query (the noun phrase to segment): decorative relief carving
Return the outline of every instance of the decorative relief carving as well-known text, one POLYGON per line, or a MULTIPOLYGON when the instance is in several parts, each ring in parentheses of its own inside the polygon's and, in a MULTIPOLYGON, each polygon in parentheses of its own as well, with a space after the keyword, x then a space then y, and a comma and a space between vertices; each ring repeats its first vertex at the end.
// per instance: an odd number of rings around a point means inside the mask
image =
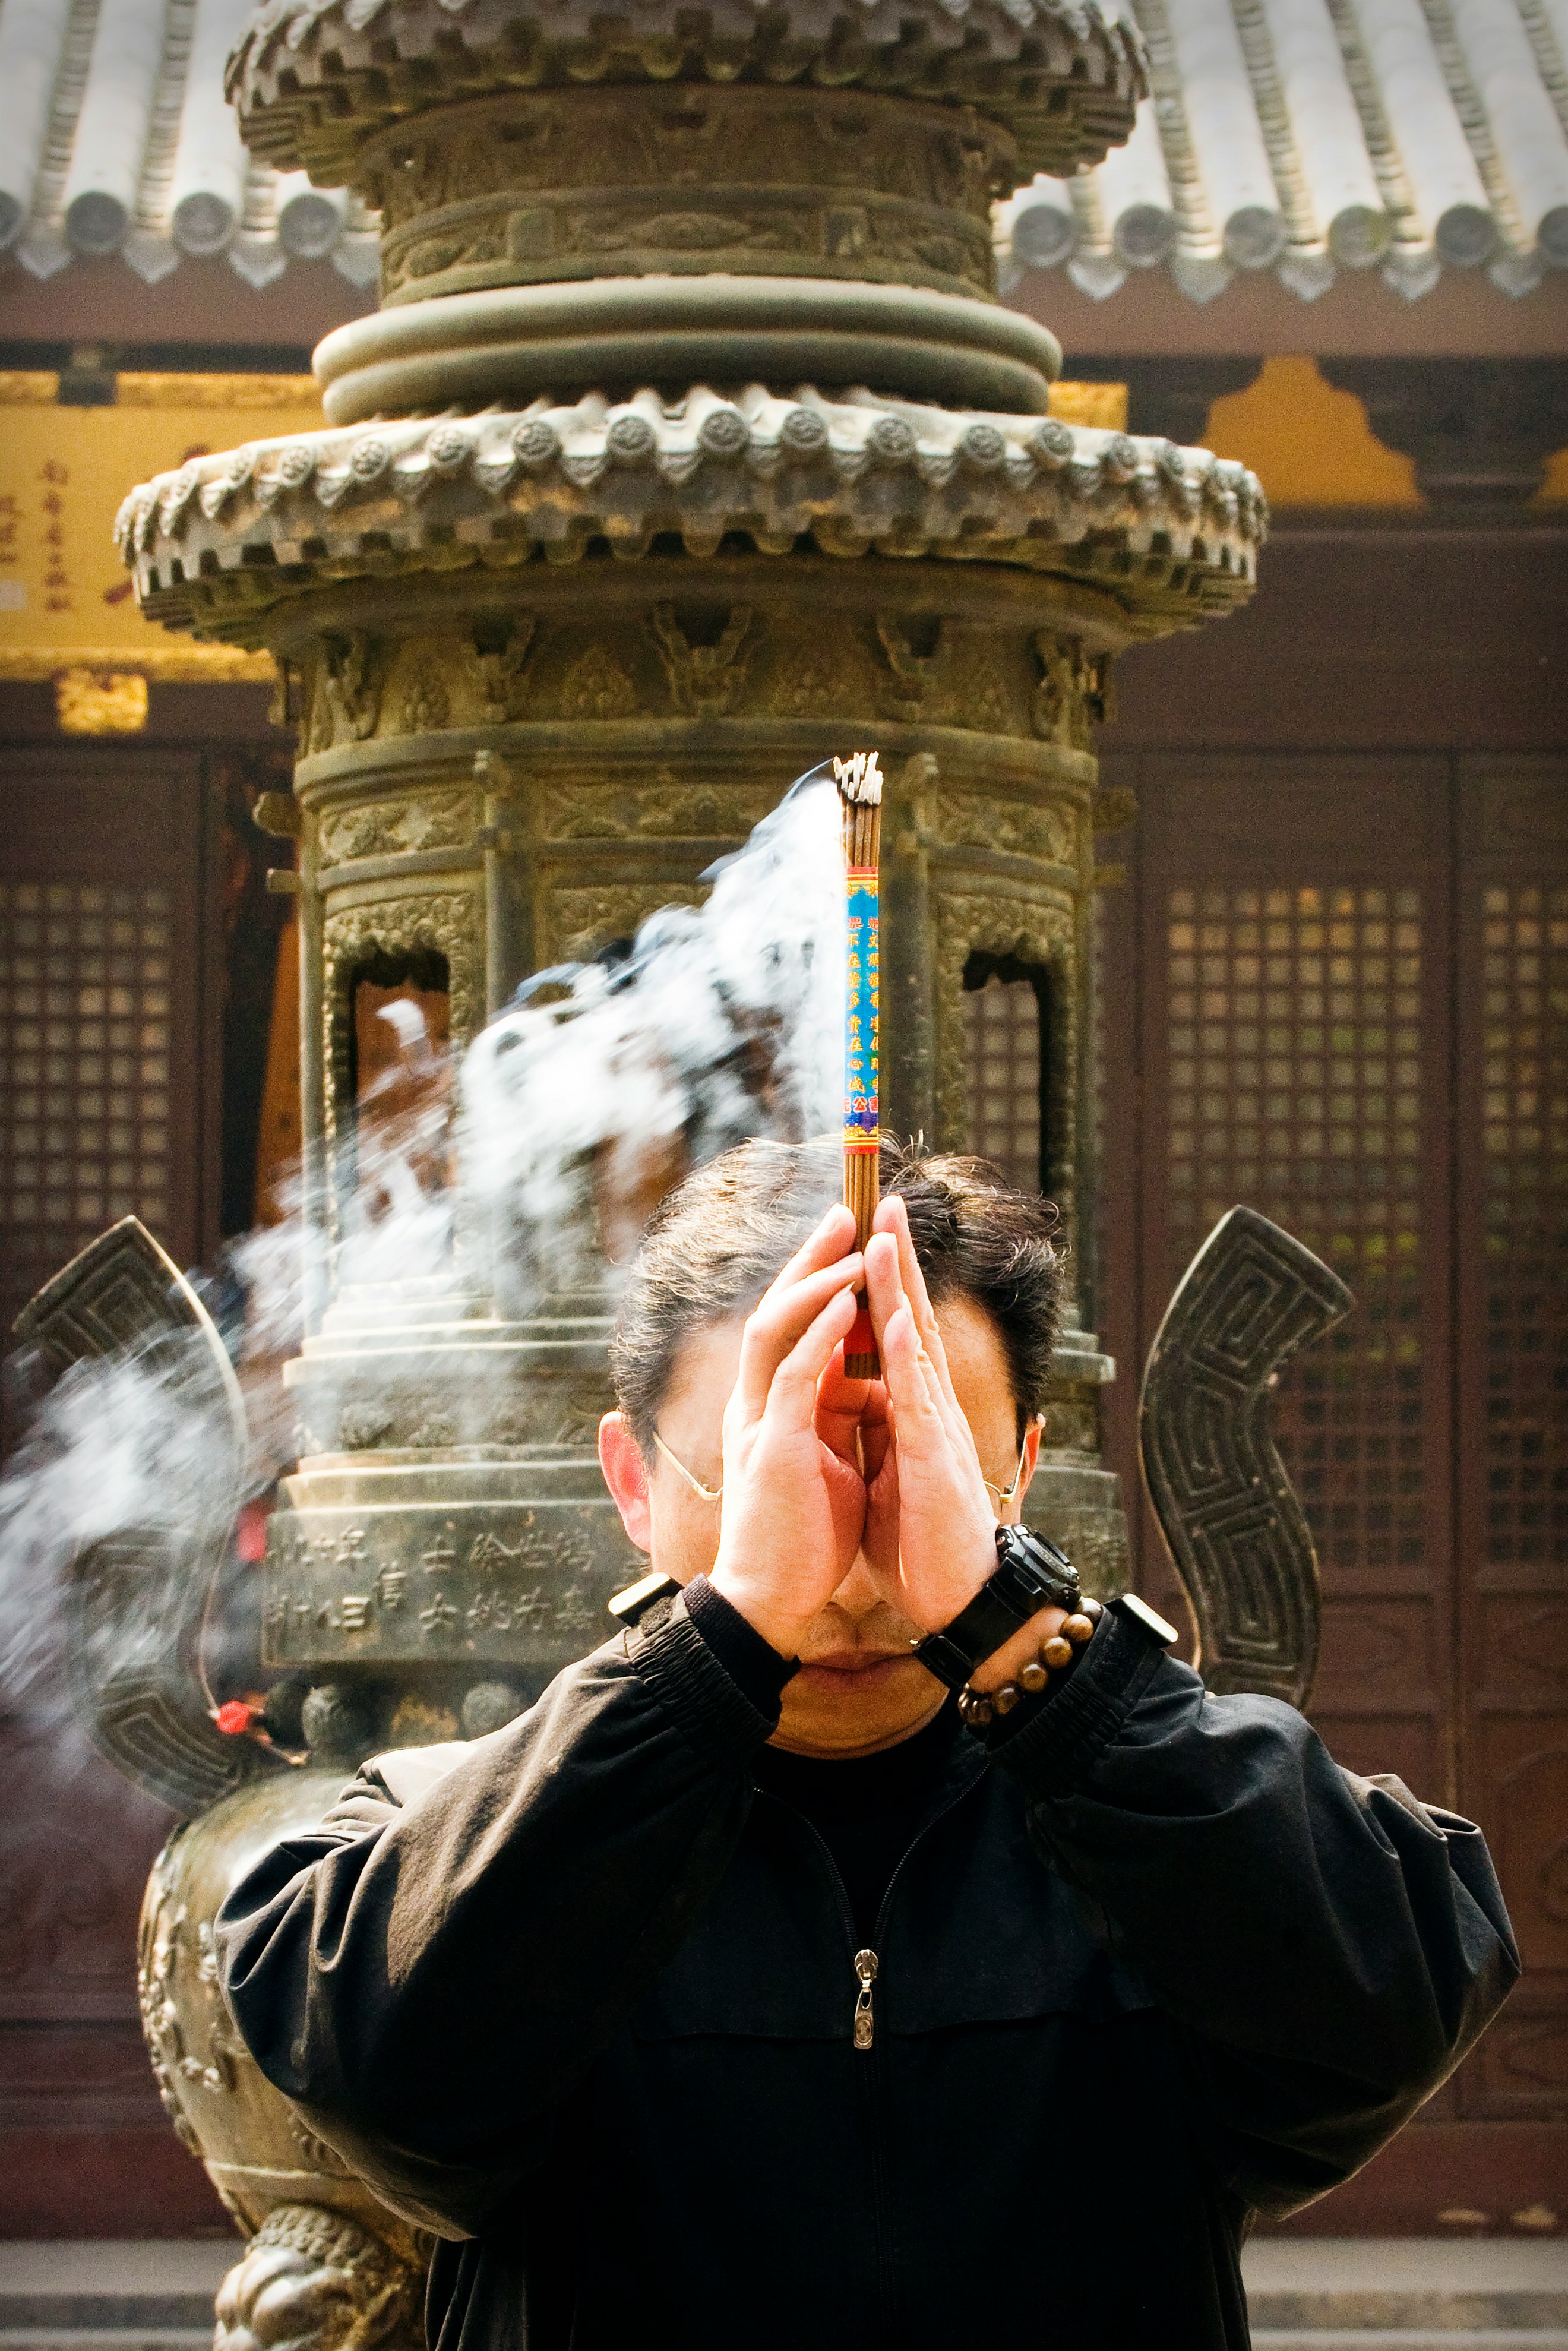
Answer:
POLYGON ((384 651, 361 630, 343 635, 324 635, 310 677, 308 748, 313 753, 344 743, 366 740, 376 731, 384 674, 384 651))
POLYGON ((1092 727, 1106 723, 1112 714, 1111 664, 1108 653, 1087 653, 1080 643, 1041 631, 1033 640, 1041 672, 1034 691, 1031 715, 1035 733, 1045 740, 1082 751, 1092 749, 1092 727))
POLYGON ((1015 731, 1012 700, 1003 678, 993 664, 988 664, 967 682, 959 702, 959 723, 981 732, 1003 735, 1015 731))
POLYGON ((946 622, 936 621, 925 650, 917 649, 904 622, 898 617, 879 614, 875 621, 875 632, 891 674, 879 690, 879 705, 883 716, 907 723, 941 723, 948 717, 952 701, 948 676, 951 651, 946 622))
POLYGON ((495 1392, 493 1373, 474 1380, 454 1372, 453 1387, 440 1393, 402 1388, 391 1396, 347 1397, 325 1377, 302 1406, 313 1432, 308 1449, 316 1452, 444 1448, 455 1444, 591 1447, 610 1396, 604 1381, 587 1375, 575 1378, 531 1371, 513 1392, 495 1392))
POLYGON ((395 735, 417 734, 443 730, 450 723, 451 697, 447 684, 434 657, 427 654, 410 663, 402 676, 387 732, 395 735))
POLYGON ((777 87, 661 90, 598 84, 590 92, 507 93, 372 137, 361 152, 362 183, 390 234, 423 222, 441 208, 510 191, 517 196, 582 204, 582 191, 620 191, 678 219, 727 209, 730 191, 774 192, 800 200, 890 197, 988 225, 990 203, 1008 190, 1013 147, 1007 132, 972 109, 884 100, 858 92, 777 87))
POLYGON ((811 632, 811 641, 792 647, 779 659, 770 677, 764 681, 758 701, 762 714, 789 719, 872 713, 874 703, 869 664, 857 642, 848 637, 837 645, 824 642, 820 626, 811 632))
POLYGON ((612 941, 633 937, 643 921, 666 904, 698 905, 704 893, 696 884, 667 881, 652 881, 643 883, 611 883, 597 887, 557 887, 549 893, 547 916, 550 939, 548 962, 588 959, 612 941))
POLYGON ((1256 1211, 1238 1206, 1217 1224, 1178 1285, 1151 1348, 1140 1400, 1139 1444, 1149 1496, 1198 1625, 1204 1679, 1215 1691, 1259 1690, 1305 1706, 1317 1664, 1320 1613, 1316 1562, 1305 1516, 1269 1433, 1268 1402, 1279 1374, 1294 1354, 1341 1322, 1355 1301, 1343 1282, 1299 1242, 1256 1211))
POLYGON ((229 2096, 238 2085, 236 2047, 220 1990, 217 1957, 211 1921, 192 1919, 185 1907, 173 1907, 172 1889, 161 1858, 150 1882, 144 1906, 139 1949, 139 2002, 149 2056, 164 2108, 182 2141, 192 2152, 201 2154, 197 2133, 185 2110, 193 2092, 229 2096), (205 2011, 205 2022, 198 2029, 193 2019, 205 2011))
POLYGON ((666 774, 656 785, 629 789, 617 782, 561 784, 551 789, 542 812, 542 831, 548 840, 745 837, 776 803, 777 792, 766 785, 679 783, 666 774))
POLYGON ((948 790, 937 801, 934 829, 935 839, 943 848, 981 850, 1024 857, 1078 872, 1077 815, 1069 802, 1036 801, 948 790))
POLYGON ((502 724, 517 717, 521 712, 526 669, 537 633, 537 622, 531 615, 516 617, 498 643, 476 641, 475 658, 480 690, 482 716, 486 723, 502 724))
POLYGON ((668 679, 672 701, 676 711, 685 716, 716 716, 730 713, 746 677, 757 641, 751 633, 752 607, 740 603, 732 608, 722 632, 714 643, 691 643, 672 604, 661 604, 652 609, 650 628, 668 679))
POLYGON ((358 169, 382 214, 382 296, 408 287, 528 282, 573 274, 572 265, 617 265, 635 274, 694 266, 894 277, 968 294, 995 286, 989 204, 1011 182, 1012 141, 994 123, 943 107, 889 106, 856 94, 774 89, 674 93, 599 86, 592 90, 465 105, 444 125, 426 121, 371 141, 358 169))
POLYGON ((474 838, 475 810, 472 797, 464 791, 429 791, 416 799, 376 801, 323 813, 319 823, 318 842, 322 863, 329 868, 356 859, 465 845, 474 838))
POLYGON ((550 1378, 533 1374, 513 1399, 494 1411, 486 1434, 490 1441, 500 1444, 591 1447, 595 1442, 599 1422, 608 1405, 608 1380, 593 1376, 550 1378))
POLYGON ((559 693, 559 711, 562 717, 604 721, 637 716, 642 706, 632 678, 604 645, 596 643, 587 648, 568 668, 559 693))
POLYGON ((1005 648, 1017 643, 1009 632, 999 649, 998 630, 944 619, 925 624, 924 633, 895 616, 880 614, 874 629, 889 673, 879 682, 878 703, 882 716, 907 723, 944 724, 990 734, 1008 735, 1027 732, 1025 695, 1009 684, 1005 648))
POLYGON ((423 2336, 418 2307, 420 2280, 413 2269, 359 2223, 322 2206, 284 2205, 271 2210, 217 2294, 214 2351, 373 2351, 373 2346, 411 2346, 423 2336))

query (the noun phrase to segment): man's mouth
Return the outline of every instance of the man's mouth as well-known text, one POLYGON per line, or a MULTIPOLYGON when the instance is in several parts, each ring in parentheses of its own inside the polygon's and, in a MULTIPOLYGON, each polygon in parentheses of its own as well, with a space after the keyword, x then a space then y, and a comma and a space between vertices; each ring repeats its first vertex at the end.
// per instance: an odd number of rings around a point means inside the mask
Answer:
POLYGON ((850 1650, 829 1653, 803 1659, 797 1680, 804 1680, 808 1676, 818 1675, 840 1687, 851 1684, 862 1687, 874 1678, 884 1677, 898 1665, 908 1662, 910 1652, 906 1649, 892 1650, 850 1650))

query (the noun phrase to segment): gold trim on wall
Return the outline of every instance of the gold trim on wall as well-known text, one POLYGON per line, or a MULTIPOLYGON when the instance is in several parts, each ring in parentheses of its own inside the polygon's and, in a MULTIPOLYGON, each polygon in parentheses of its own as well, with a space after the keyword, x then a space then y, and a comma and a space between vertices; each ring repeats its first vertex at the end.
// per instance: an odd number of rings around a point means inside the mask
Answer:
POLYGON ((189 643, 128 654, 122 648, 70 646, 36 651, 15 651, 0 646, 0 683, 48 683, 68 669, 103 673, 134 671, 152 684, 222 683, 274 684, 277 675, 270 655, 225 646, 189 643))
POLYGON ((1050 414, 1071 424, 1113 431, 1127 431, 1130 390, 1125 383, 1064 381, 1051 384, 1049 395, 1050 414))
MULTIPOLYGON (((165 410, 197 408, 222 411, 310 408, 319 401, 313 377, 267 373, 121 371, 114 375, 115 397, 104 406, 165 410)), ((55 405, 58 398, 59 374, 51 371, 0 371, 0 405, 55 405)))

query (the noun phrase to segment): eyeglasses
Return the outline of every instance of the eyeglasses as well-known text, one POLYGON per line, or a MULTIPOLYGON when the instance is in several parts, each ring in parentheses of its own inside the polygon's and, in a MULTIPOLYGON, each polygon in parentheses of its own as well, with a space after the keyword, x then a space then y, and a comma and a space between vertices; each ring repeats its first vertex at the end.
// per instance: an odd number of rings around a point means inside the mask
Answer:
MULTIPOLYGON (((655 1447, 699 1498, 710 1504, 721 1500, 723 1487, 710 1488, 702 1483, 679 1459, 655 1429, 653 1436, 655 1447)), ((1007 1507, 1017 1499, 1023 1477, 1028 1455, 1021 1449, 1012 1483, 1005 1489, 988 1479, 982 1479, 988 1490, 994 1494, 1002 1507, 1007 1507)))
POLYGON ((722 1484, 717 1488, 710 1488, 705 1485, 683 1464, 655 1429, 653 1433, 653 1442, 657 1449, 699 1498, 710 1503, 717 1503, 722 1496, 722 1484))

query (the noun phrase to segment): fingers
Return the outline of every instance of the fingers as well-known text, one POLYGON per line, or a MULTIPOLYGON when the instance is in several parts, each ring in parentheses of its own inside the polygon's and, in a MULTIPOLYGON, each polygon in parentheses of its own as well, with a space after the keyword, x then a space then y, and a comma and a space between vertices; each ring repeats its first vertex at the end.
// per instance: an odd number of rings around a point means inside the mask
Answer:
POLYGON ((804 1276, 843 1259, 852 1249, 856 1225, 852 1211, 841 1202, 829 1209, 807 1240, 776 1277, 764 1300, 791 1286, 804 1276))
POLYGON ((910 1231, 906 1202, 895 1194, 880 1202, 873 1224, 873 1233, 889 1235, 896 1246, 898 1281, 910 1306, 920 1342, 936 1367, 940 1382, 950 1402, 956 1403, 940 1329, 910 1231))
POLYGON ((819 1382, 852 1324, 858 1308, 852 1289, 846 1285, 831 1295, 775 1369, 768 1393, 764 1419, 789 1434, 812 1427, 817 1415, 819 1382))
POLYGON ((859 1447, 864 1479, 868 1488, 875 1483, 894 1449, 894 1420, 885 1384, 880 1380, 867 1384, 865 1402, 859 1421, 859 1447))
POLYGON ((859 1473, 861 1467, 860 1437, 870 1383, 862 1379, 849 1379, 843 1372, 841 1353, 834 1352, 818 1384, 816 1423, 819 1437, 837 1457, 859 1473))
POLYGON ((934 1458, 950 1451, 949 1431, 941 1392, 930 1360, 921 1346, 912 1311, 905 1301, 889 1317, 881 1342, 883 1378, 895 1418, 897 1448, 905 1456, 934 1458))
POLYGON ((966 1464, 974 1458, 974 1438, 941 1364, 934 1359, 917 1326, 912 1304, 895 1286, 891 1249, 881 1245, 882 1237, 874 1236, 867 1249, 867 1285, 873 1301, 873 1324, 879 1321, 878 1298, 881 1307, 879 1335, 885 1386, 901 1446, 921 1451, 947 1450, 966 1464))
MULTIPOLYGON (((801 1275, 787 1287, 780 1276, 746 1322, 733 1404, 748 1421, 759 1419, 767 1405, 771 1384, 781 1364, 832 1298, 850 1296, 864 1271, 862 1257, 856 1252, 801 1275)), ((853 1318, 852 1310, 841 1327, 847 1331, 853 1318)))

